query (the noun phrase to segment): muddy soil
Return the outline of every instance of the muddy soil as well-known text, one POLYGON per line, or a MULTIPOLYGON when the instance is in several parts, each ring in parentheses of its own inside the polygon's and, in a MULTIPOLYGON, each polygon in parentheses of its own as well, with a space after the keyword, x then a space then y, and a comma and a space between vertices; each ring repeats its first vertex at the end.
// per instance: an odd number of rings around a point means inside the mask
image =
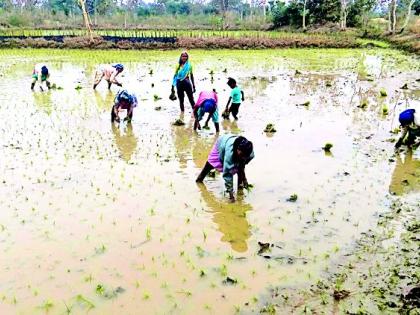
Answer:
POLYGON ((148 314, 225 314, 259 312, 268 298, 267 289, 281 286, 283 290, 307 290, 318 280, 326 279, 363 233, 376 228, 380 215, 389 212, 395 199, 410 206, 418 202, 420 189, 419 175, 420 151, 393 151, 398 112, 409 107, 420 108, 419 58, 392 50, 289 49, 257 51, 190 51, 198 90, 215 88, 219 92, 220 107, 224 107, 229 95, 227 76, 236 77, 247 98, 240 108, 239 121, 222 121, 221 133, 240 133, 254 141, 256 158, 247 166, 247 176, 253 187, 231 204, 224 195, 221 175, 206 179, 204 186, 197 186, 194 181, 217 137, 210 122, 210 130, 193 131, 190 107, 180 117, 178 103, 169 101, 170 81, 179 51, 114 51, 0 50, 1 157, 0 188, 0 314, 64 314, 134 314, 147 309, 148 314), (136 93, 139 100, 131 127, 119 128, 110 124, 110 108, 118 87, 108 91, 102 82, 94 92, 91 87, 96 64, 121 61, 126 67, 122 80, 124 87, 136 93), (51 66, 51 80, 58 88, 47 92, 29 91, 33 64, 41 61, 51 66), (186 125, 173 126, 175 119, 182 119, 186 125), (263 132, 269 123, 277 132, 263 132), (328 152, 322 149, 328 142, 333 146, 328 152), (380 97, 380 89, 386 89, 387 97, 380 97), (400 89, 406 82, 409 89, 400 89))

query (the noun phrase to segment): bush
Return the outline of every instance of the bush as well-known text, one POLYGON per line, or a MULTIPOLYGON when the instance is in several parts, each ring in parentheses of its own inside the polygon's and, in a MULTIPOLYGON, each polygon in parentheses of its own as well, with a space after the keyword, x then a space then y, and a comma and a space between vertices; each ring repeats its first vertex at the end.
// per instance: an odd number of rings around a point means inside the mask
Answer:
POLYGON ((11 26, 18 27, 25 26, 27 21, 26 21, 22 15, 14 14, 13 14, 9 16, 7 21, 11 26))

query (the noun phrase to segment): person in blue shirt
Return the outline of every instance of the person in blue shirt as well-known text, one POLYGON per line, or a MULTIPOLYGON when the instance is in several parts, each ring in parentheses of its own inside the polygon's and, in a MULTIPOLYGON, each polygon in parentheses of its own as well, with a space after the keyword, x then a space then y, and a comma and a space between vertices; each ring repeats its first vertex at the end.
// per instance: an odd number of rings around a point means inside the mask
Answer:
POLYGON ((127 122, 131 122, 133 115, 133 111, 134 107, 136 107, 138 103, 137 101, 137 97, 133 94, 130 93, 126 90, 121 90, 116 96, 114 100, 114 104, 111 111, 111 122, 120 122, 119 114, 118 116, 119 111, 124 109, 127 110, 127 116, 123 119, 129 121, 127 122))

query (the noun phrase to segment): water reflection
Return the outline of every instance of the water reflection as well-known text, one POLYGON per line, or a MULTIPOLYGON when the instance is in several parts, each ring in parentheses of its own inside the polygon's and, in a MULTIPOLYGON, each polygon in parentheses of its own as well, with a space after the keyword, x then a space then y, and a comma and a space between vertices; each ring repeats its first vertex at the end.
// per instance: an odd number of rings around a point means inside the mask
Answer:
MULTIPOLYGON (((185 169, 187 166, 187 162, 191 155, 190 151, 191 149, 190 145, 191 143, 191 139, 193 136, 193 130, 191 122, 184 126, 176 126, 172 125, 171 127, 174 141, 174 145, 176 150, 176 155, 179 161, 180 167, 181 169, 185 169)), ((185 118, 183 113, 179 115, 179 120, 185 121, 184 118, 185 118)))
POLYGON ((222 123, 223 130, 224 130, 231 133, 236 134, 240 133, 240 128, 239 128, 236 120, 223 119, 221 125, 222 123))
POLYGON ((212 192, 208 191, 204 184, 198 184, 201 194, 201 196, 207 205, 209 209, 213 214, 213 221, 218 225, 218 229, 223 235, 221 241, 230 243, 233 250, 237 252, 246 252, 248 248, 247 241, 251 235, 250 226, 246 217, 246 213, 252 210, 252 206, 249 204, 244 202, 242 196, 238 194, 238 200, 234 203, 228 203, 230 202, 220 200, 214 196, 212 192))
POLYGON ((412 150, 408 150, 403 161, 400 154, 397 154, 396 161, 396 165, 392 176, 391 181, 389 188, 390 193, 397 195, 401 195, 412 192, 416 192, 420 191, 420 160, 413 159, 413 154, 412 150))
POLYGON ((132 124, 128 124, 124 131, 119 128, 116 124, 112 123, 112 129, 117 147, 120 152, 120 157, 127 162, 130 160, 132 155, 136 149, 138 140, 133 131, 132 124))
POLYGON ((32 93, 35 106, 40 110, 45 112, 47 115, 51 115, 53 107, 52 97, 50 91, 43 92, 39 92, 37 91, 32 93))
POLYGON ((94 90, 94 96, 96 103, 97 107, 102 110, 107 110, 111 111, 111 107, 113 106, 114 102, 115 94, 112 92, 108 90, 104 92, 100 92, 96 90, 94 90))

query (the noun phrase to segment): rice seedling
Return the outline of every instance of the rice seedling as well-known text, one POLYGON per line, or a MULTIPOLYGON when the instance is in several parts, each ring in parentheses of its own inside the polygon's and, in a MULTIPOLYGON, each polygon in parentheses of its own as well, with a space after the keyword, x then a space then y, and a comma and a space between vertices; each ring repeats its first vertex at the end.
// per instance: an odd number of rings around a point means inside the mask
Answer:
POLYGON ((328 142, 321 148, 326 152, 330 152, 332 147, 333 147, 333 144, 328 142))
POLYGON ((270 123, 268 124, 267 124, 264 130, 264 132, 269 133, 274 133, 278 130, 276 130, 274 124, 270 123))
POLYGON ((382 97, 386 97, 387 95, 387 94, 386 90, 382 88, 381 90, 380 88, 380 96, 382 97))
POLYGON ((149 300, 151 298, 151 294, 147 291, 144 291, 143 294, 142 298, 144 299, 142 300, 149 300))
POLYGON ((289 198, 287 198, 288 203, 289 202, 296 202, 298 198, 298 195, 296 194, 292 194, 292 196, 291 194, 289 198))
POLYGON ((95 306, 90 300, 89 300, 82 295, 80 294, 78 294, 75 298, 76 302, 83 308, 87 309, 88 311, 96 307, 95 306))

